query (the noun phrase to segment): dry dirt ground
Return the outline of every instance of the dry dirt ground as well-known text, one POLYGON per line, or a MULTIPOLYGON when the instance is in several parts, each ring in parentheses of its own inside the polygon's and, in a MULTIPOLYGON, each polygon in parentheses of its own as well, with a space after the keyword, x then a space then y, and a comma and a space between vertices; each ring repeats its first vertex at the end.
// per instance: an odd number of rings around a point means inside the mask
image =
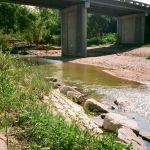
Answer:
MULTIPOLYGON (((106 46, 100 47, 101 46, 95 47, 88 47, 87 50, 88 57, 86 58, 62 58, 64 57, 58 58, 64 61, 69 61, 75 63, 85 64, 97 66, 106 68, 110 68, 109 69, 105 69, 104 71, 112 75, 117 77, 139 82, 144 83, 150 83, 150 60, 146 59, 146 57, 150 52, 150 47, 134 47, 130 45, 108 45, 110 46, 106 46)), ((53 54, 61 54, 61 50, 45 50, 39 51, 35 50, 31 50, 29 54, 34 54, 42 56, 53 54)))
POLYGON ((111 68, 104 70, 104 71, 114 76, 116 76, 120 78, 129 79, 127 80, 137 81, 143 83, 149 83, 150 81, 150 60, 146 59, 146 57, 150 52, 150 47, 140 47, 138 48, 129 46, 125 46, 119 45, 121 46, 114 46, 102 47, 88 48, 88 55, 93 57, 82 58, 73 60, 72 62, 77 63, 92 65, 107 68, 111 68))

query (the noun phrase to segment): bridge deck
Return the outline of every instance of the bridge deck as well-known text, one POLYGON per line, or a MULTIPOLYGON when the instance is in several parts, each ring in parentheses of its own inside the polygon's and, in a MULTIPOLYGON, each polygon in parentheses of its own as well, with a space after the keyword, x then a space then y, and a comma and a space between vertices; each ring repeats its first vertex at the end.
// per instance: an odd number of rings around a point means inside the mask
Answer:
POLYGON ((87 9, 89 13, 103 14, 113 16, 117 16, 115 17, 132 14, 145 12, 150 13, 150 5, 143 3, 135 1, 129 0, 41 0, 19 0, 0 0, 0 2, 8 2, 21 4, 28 5, 43 7, 51 8, 56 9, 62 9, 75 5, 84 1, 89 1, 91 7, 87 9))

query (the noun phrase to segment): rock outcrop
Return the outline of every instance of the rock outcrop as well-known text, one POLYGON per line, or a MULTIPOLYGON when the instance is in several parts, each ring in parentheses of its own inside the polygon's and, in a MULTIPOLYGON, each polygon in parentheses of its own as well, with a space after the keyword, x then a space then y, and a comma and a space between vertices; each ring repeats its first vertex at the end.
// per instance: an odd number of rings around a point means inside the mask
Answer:
POLYGON ((130 119, 125 116, 114 113, 108 113, 104 119, 103 128, 108 131, 116 132, 116 130, 122 127, 127 127, 134 131, 137 135, 139 132, 139 128, 138 123, 130 119))
POLYGON ((91 111, 95 112, 99 112, 108 113, 109 112, 108 107, 108 106, 97 101, 93 99, 89 99, 85 101, 87 102, 84 103, 85 108, 86 107, 91 111))
POLYGON ((123 127, 119 129, 118 132, 118 136, 116 140, 117 141, 121 141, 122 143, 131 144, 132 144, 132 146, 133 150, 147 150, 146 146, 145 145, 142 140, 140 140, 132 130, 128 128, 124 127, 123 127))
POLYGON ((86 113, 85 115, 84 109, 79 105, 73 102, 66 97, 59 93, 58 91, 54 90, 49 98, 47 97, 43 97, 45 98, 43 102, 48 104, 51 109, 53 112, 54 113, 59 113, 63 115, 68 122, 72 122, 70 121, 75 120, 83 129, 87 128, 86 129, 92 130, 92 132, 97 133, 101 133, 103 132, 101 128, 100 130, 100 126, 99 123, 90 118, 86 113))

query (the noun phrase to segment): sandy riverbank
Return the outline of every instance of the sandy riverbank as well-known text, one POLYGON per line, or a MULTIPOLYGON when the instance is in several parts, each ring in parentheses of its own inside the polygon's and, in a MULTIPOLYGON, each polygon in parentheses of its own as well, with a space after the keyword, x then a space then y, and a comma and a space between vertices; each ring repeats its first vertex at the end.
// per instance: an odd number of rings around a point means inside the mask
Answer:
POLYGON ((147 60, 146 57, 150 52, 150 47, 143 47, 137 48, 132 47, 127 47, 119 46, 121 47, 111 46, 109 47, 105 47, 101 48, 97 47, 91 49, 90 47, 88 50, 88 55, 91 55, 92 57, 83 58, 77 59, 72 60, 71 62, 76 63, 92 65, 106 68, 110 68, 112 70, 103 70, 106 72, 114 76, 116 76, 120 78, 129 79, 127 80, 137 81, 143 83, 150 83, 150 60, 147 60), (95 55, 94 58, 92 55, 95 55))

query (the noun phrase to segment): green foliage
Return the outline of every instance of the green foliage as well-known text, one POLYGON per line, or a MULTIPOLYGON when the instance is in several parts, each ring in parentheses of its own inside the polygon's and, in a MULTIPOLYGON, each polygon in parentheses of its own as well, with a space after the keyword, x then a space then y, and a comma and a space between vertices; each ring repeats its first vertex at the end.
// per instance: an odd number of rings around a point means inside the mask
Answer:
POLYGON ((96 37, 90 38, 92 39, 87 39, 87 46, 97 45, 104 44, 113 44, 117 41, 117 37, 115 33, 109 33, 107 34, 103 34, 102 38, 98 39, 96 37))
POLYGON ((18 134, 18 137, 25 137, 25 138, 29 144, 28 143, 25 149, 35 149, 40 148, 59 149, 57 150, 64 149, 62 150, 67 149, 65 150, 72 149, 84 149, 90 147, 93 138, 92 137, 87 131, 81 131, 81 130, 77 125, 73 123, 70 125, 68 125, 62 116, 58 115, 52 115, 52 113, 49 113, 48 110, 46 112, 46 107, 42 107, 32 108, 32 112, 29 107, 28 112, 27 111, 23 112, 19 112, 18 120, 18 127, 25 126, 26 128, 24 129, 25 131, 23 136, 18 134), (87 138, 87 135, 91 137, 91 139, 87 138))
MULTIPOLYGON (((40 8, 36 7, 35 9, 31 9, 28 7, 14 4, 4 3, 0 3, 0 21, 1 19, 0 26, 0 30, 2 31, 0 35, 0 39, 6 39, 5 36, 9 36, 8 40, 12 39, 21 40, 25 41, 26 43, 37 44, 42 43, 40 44, 45 44, 60 45, 61 41, 61 24, 60 17, 57 10, 50 9, 44 8, 40 8)), ((88 14, 87 23, 87 38, 88 46, 91 45, 97 45, 100 43, 106 43, 111 40, 112 43, 112 40, 105 37, 105 39, 102 39, 105 34, 111 32, 116 32, 116 22, 114 18, 102 15, 94 15, 88 14)), ((5 46, 7 50, 7 46, 6 42, 3 42, 4 48, 5 46)))
POLYGON ((13 67, 14 68, 11 63, 11 58, 9 54, 8 54, 3 55, 1 50, 0 52, 0 80, 0 100, 1 98, 0 105, 0 109, 2 112, 6 110, 7 111, 12 107, 13 103, 12 103, 15 98, 15 93, 14 95, 15 90, 15 86, 12 84, 14 83, 13 80, 15 79, 16 75, 14 73, 13 67))
POLYGON ((103 133, 101 134, 102 138, 101 140, 95 142, 96 148, 96 149, 101 150, 131 150, 131 145, 125 145, 118 142, 114 142, 118 135, 117 132, 115 134, 109 133, 103 133))
POLYGON ((115 35, 116 29, 116 20, 115 22, 114 18, 102 15, 93 15, 89 14, 88 16, 87 23, 87 38, 88 36, 87 42, 87 46, 97 45, 102 44, 111 44, 116 42, 116 33, 115 35))
POLYGON ((116 42, 117 38, 116 34, 114 33, 107 33, 109 34, 104 34, 104 35, 101 40, 100 43, 101 44, 114 44, 116 42))
POLYGON ((23 40, 28 43, 34 44, 43 43, 55 45, 60 45, 60 40, 61 36, 60 35, 61 29, 60 22, 60 18, 57 10, 55 10, 43 8, 30 9, 29 7, 14 4, 4 3, 0 3, 0 21, 1 19, 0 26, 1 34, 0 39, 4 39, 6 35, 10 35, 10 36, 9 40, 13 38, 14 39, 23 40))
POLYGON ((87 46, 98 45, 100 44, 100 41, 95 37, 94 37, 90 39, 87 39, 87 46))
POLYGON ((4 124, 2 120, 2 125, 4 125, 5 125, 6 129, 7 145, 8 149, 8 125, 10 121, 8 114, 9 111, 15 107, 16 107, 16 102, 18 94, 16 88, 16 84, 14 84, 14 80, 16 79, 17 75, 15 74, 14 67, 12 64, 12 59, 8 52, 4 56, 1 50, 0 52, 0 84, 0 113, 4 113, 4 124))
POLYGON ((90 111, 87 107, 83 106, 84 112, 88 115, 90 115, 90 111))
POLYGON ((150 55, 149 53, 146 57, 146 59, 150 59, 150 55))
POLYGON ((43 19, 41 20, 45 22, 47 33, 46 31, 45 36, 41 42, 45 43, 49 43, 53 45, 60 45, 61 41, 61 30, 60 17, 57 10, 55 10, 44 8, 39 8, 41 18, 43 19))
POLYGON ((104 33, 115 32, 116 32, 116 20, 115 22, 114 18, 102 15, 94 15, 88 14, 87 25, 87 35, 88 39, 90 39, 94 37, 99 40, 100 39, 102 38, 104 33))
POLYGON ((0 24, 0 29, 2 29, 4 34, 8 34, 13 31, 16 31, 16 11, 19 7, 20 6, 16 4, 6 3, 0 3, 0 11, 1 9, 0 14, 0 21, 1 19, 0 24))

